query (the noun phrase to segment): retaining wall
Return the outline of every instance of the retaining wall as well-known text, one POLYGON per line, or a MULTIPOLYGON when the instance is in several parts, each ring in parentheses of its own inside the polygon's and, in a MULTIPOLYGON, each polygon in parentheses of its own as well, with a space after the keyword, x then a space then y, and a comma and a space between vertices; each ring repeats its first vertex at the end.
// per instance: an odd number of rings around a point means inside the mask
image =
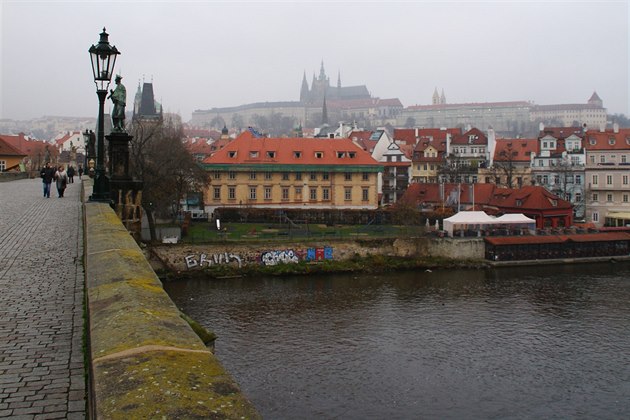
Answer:
POLYGON ((152 247, 153 254, 173 272, 180 273, 218 264, 227 264, 237 267, 253 264, 271 265, 303 261, 314 261, 330 259, 341 261, 348 260, 355 256, 379 255, 397 257, 441 257, 455 259, 483 260, 485 256, 485 244, 481 238, 463 239, 420 237, 416 238, 391 239, 361 239, 326 241, 270 241, 262 243, 229 243, 197 245, 183 244, 166 244, 152 247))

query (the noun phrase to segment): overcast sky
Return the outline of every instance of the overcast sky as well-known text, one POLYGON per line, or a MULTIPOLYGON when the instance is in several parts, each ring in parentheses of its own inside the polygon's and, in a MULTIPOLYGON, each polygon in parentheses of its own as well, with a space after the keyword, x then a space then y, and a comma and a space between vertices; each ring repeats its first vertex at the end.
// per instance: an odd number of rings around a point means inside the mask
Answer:
POLYGON ((310 84, 322 61, 334 86, 340 71, 342 86, 365 85, 374 97, 400 99, 404 106, 430 104, 434 88, 444 92, 448 103, 530 101, 536 104, 585 103, 595 90, 610 113, 629 113, 629 1, 466 1, 460 2, 398 1, 117 1, 54 1, 0 0, 0 117, 19 120, 48 116, 96 117, 99 108, 87 49, 98 42, 101 30, 105 26, 112 42, 121 52, 116 67, 127 89, 129 110, 139 81, 153 81, 155 95, 166 111, 179 113, 188 122, 194 110, 239 105, 253 102, 298 100, 303 73, 310 84))

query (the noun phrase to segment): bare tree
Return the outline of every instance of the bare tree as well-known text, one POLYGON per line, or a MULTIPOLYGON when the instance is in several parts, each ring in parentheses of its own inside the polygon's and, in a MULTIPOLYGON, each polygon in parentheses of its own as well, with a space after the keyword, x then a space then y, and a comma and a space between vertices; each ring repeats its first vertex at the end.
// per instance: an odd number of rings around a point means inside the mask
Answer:
POLYGON ((155 227, 156 223, 156 215, 166 215, 173 211, 172 205, 173 201, 179 206, 180 200, 184 198, 188 192, 201 191, 209 184, 209 176, 197 163, 182 142, 184 135, 181 126, 154 120, 148 121, 135 118, 132 123, 131 162, 133 176, 143 181, 142 205, 148 220, 151 240, 157 239, 155 227))
POLYGON ((515 159, 519 154, 511 148, 513 144, 509 143, 506 150, 502 150, 497 154, 497 158, 494 160, 493 165, 490 169, 490 173, 494 175, 496 186, 504 186, 508 188, 513 188, 514 178, 516 170, 515 159))

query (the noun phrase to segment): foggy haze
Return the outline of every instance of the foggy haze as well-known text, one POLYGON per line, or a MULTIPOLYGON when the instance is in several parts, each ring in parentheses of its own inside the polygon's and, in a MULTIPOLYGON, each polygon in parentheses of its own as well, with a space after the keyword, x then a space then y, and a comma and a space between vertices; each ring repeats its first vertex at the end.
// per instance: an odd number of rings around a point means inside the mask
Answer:
POLYGON ((132 110, 133 99, 140 81, 153 82, 156 99, 167 112, 179 113, 186 123, 194 110, 233 106, 254 102, 298 100, 304 72, 309 85, 314 73, 318 75, 322 59, 332 86, 340 73, 342 86, 365 85, 375 98, 399 98, 404 107, 430 104, 434 90, 444 91, 447 103, 529 101, 541 105, 575 103, 585 104, 595 90, 610 114, 629 112, 629 9, 627 1, 432 2, 422 1, 391 2, 259 1, 208 1, 118 2, 22 1, 0 0, 0 118, 21 120, 46 116, 95 117, 99 107, 87 49, 99 41, 99 34, 105 26, 111 43, 121 52, 114 71, 122 75, 127 91, 127 109, 132 110))

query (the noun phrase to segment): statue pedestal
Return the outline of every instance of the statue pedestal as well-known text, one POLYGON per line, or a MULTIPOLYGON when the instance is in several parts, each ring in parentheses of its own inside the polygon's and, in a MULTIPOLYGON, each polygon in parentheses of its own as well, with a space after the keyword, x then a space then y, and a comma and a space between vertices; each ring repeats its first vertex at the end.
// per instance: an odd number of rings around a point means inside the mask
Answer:
POLYGON ((113 132, 105 138, 109 141, 109 170, 110 176, 109 189, 113 207, 119 217, 127 229, 138 241, 141 233, 142 205, 142 189, 143 185, 141 181, 133 180, 129 172, 129 144, 133 137, 125 132, 113 132))

